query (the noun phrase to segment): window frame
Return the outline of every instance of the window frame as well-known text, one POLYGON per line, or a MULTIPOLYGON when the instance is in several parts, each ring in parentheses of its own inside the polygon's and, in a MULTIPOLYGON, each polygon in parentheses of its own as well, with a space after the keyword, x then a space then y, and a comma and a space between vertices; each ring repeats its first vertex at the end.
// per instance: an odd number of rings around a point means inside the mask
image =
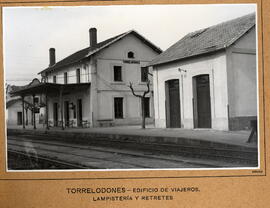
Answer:
POLYGON ((57 81, 57 76, 55 75, 53 75, 53 83, 55 83, 56 85, 57 81))
POLYGON ((115 64, 112 66, 113 70, 112 76, 113 78, 113 82, 123 82, 123 66, 119 64, 115 64), (116 75, 115 77, 116 73, 116 67, 120 67, 120 80, 116 80, 116 75))
POLYGON ((68 73, 66 72, 64 72, 64 84, 68 84, 68 73))
POLYGON ((140 67, 141 71, 140 69, 141 77, 141 82, 144 83, 148 82, 149 80, 148 74, 149 72, 149 68, 145 66, 142 66, 140 67), (146 70, 146 72, 144 71, 143 73, 143 70, 146 70))
POLYGON ((81 83, 81 70, 82 69, 78 68, 76 70, 76 83, 81 83))
POLYGON ((130 59, 135 59, 135 53, 132 51, 128 51, 127 54, 127 58, 130 59), (130 58, 130 54, 132 54, 131 56, 130 58))
POLYGON ((34 97, 34 101, 32 101, 36 104, 40 103, 39 102, 39 97, 34 97))

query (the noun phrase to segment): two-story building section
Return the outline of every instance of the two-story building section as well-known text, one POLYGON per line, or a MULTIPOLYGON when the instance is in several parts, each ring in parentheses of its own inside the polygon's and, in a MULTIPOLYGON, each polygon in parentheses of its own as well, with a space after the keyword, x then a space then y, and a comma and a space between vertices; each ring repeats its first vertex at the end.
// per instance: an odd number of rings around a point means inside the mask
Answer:
POLYGON ((50 62, 49 67, 40 72, 42 79, 41 85, 16 93, 22 95, 40 93, 46 94, 47 101, 47 119, 50 124, 56 126, 80 126, 86 124, 90 126, 117 125, 129 124, 130 125, 141 123, 141 100, 134 96, 128 86, 131 81, 137 94, 143 94, 147 89, 147 82, 150 81, 150 92, 145 100, 145 108, 146 122, 153 122, 154 108, 153 110, 152 72, 147 69, 148 63, 161 53, 161 49, 156 46, 137 32, 132 30, 98 43, 97 40, 97 29, 92 27, 89 31, 90 46, 71 55, 58 62, 55 62, 55 48, 49 49, 50 62))

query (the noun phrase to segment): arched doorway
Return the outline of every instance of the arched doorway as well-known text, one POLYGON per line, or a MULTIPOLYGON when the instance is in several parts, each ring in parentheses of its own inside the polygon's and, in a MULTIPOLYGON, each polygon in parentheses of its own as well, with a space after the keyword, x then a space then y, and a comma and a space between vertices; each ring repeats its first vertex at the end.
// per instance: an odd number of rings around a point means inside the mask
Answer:
POLYGON ((179 80, 177 79, 173 79, 165 82, 165 97, 166 117, 166 127, 169 128, 177 128, 181 127, 181 121, 180 102, 179 84, 179 80))
POLYGON ((193 77, 193 104, 194 128, 211 128, 211 103, 210 94, 209 75, 207 74, 202 74, 204 75, 200 75, 193 77))

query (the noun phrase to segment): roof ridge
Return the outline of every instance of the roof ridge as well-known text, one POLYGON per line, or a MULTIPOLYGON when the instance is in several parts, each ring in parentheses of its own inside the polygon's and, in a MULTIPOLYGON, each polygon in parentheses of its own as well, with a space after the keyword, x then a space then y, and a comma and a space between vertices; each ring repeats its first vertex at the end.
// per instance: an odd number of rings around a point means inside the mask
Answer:
POLYGON ((66 57, 57 62, 53 65, 46 68, 37 74, 40 74, 47 71, 52 71, 59 68, 72 64, 76 63, 81 60, 90 56, 105 48, 124 37, 129 34, 133 33, 137 34, 138 38, 143 39, 145 43, 155 51, 159 53, 163 50, 156 46, 151 42, 141 35, 136 31, 133 29, 126 32, 117 35, 107 39, 98 43, 93 47, 87 47, 78 51, 77 51, 66 57))
MULTIPOLYGON (((75 55, 79 53, 84 51, 85 50, 90 50, 91 48, 91 46, 88 46, 73 53, 60 60, 53 65, 46 68, 37 74, 40 74, 45 71, 49 69, 54 67, 61 62, 62 62, 70 58, 70 57, 75 55)), ((121 35, 125 33, 122 33, 120 34, 110 38, 108 38, 96 44, 97 45, 98 45, 110 40, 111 39, 117 38, 116 37, 121 35)), ((76 60, 75 62, 67 63, 61 66, 59 67, 61 67, 77 62, 76 60)), ((85 55, 84 59, 86 57, 85 55)), ((58 66, 57 68, 59 68, 58 66)))
POLYGON ((226 24, 230 24, 230 23, 240 19, 243 19, 249 17, 253 17, 255 14, 255 12, 247 14, 246 15, 237 17, 226 21, 223 21, 219 23, 212 25, 211 26, 199 29, 192 32, 187 33, 184 37, 188 35, 193 33, 200 32, 200 31, 209 29, 214 28, 220 25, 226 24))
POLYGON ((107 43, 100 48, 97 48, 91 52, 90 52, 85 56, 87 57, 95 53, 103 48, 107 47, 109 45, 113 42, 119 39, 123 36, 127 35, 129 32, 124 32, 126 33, 122 33, 111 38, 107 39, 106 40, 99 43, 97 44, 105 43, 107 41, 109 42, 107 43), (110 40, 112 41, 109 41, 110 40))
POLYGON ((188 33, 183 37, 154 59, 153 59, 149 65, 154 65, 168 62, 180 59, 207 53, 222 49, 228 47, 236 41, 252 28, 253 28, 256 23, 255 14, 257 13, 251 13, 246 15, 242 16, 226 21, 204 28, 188 33))

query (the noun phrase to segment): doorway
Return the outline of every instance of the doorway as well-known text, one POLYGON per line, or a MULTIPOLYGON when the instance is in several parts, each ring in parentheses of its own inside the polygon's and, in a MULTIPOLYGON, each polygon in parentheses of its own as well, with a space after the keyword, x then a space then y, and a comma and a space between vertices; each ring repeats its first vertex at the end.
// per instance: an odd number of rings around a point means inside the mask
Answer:
POLYGON ((179 80, 177 79, 172 79, 174 80, 169 80, 165 82, 165 96, 166 116, 166 127, 169 128, 180 128, 181 126, 181 121, 180 102, 179 84, 179 80))
POLYGON ((193 77, 193 104, 194 124, 194 128, 211 128, 211 101, 210 94, 209 75, 200 75, 193 77))
POLYGON ((77 112, 78 110, 77 117, 77 124, 78 126, 82 126, 82 101, 83 100, 79 99, 77 101, 77 112))
POLYGON ((69 118, 70 120, 69 111, 69 101, 65 101, 64 104, 64 112, 65 126, 69 127, 69 118))
POLYGON ((53 120, 54 126, 58 126, 58 103, 54 103, 53 106, 53 120))
POLYGON ((17 112, 17 125, 22 125, 22 112, 17 112))

